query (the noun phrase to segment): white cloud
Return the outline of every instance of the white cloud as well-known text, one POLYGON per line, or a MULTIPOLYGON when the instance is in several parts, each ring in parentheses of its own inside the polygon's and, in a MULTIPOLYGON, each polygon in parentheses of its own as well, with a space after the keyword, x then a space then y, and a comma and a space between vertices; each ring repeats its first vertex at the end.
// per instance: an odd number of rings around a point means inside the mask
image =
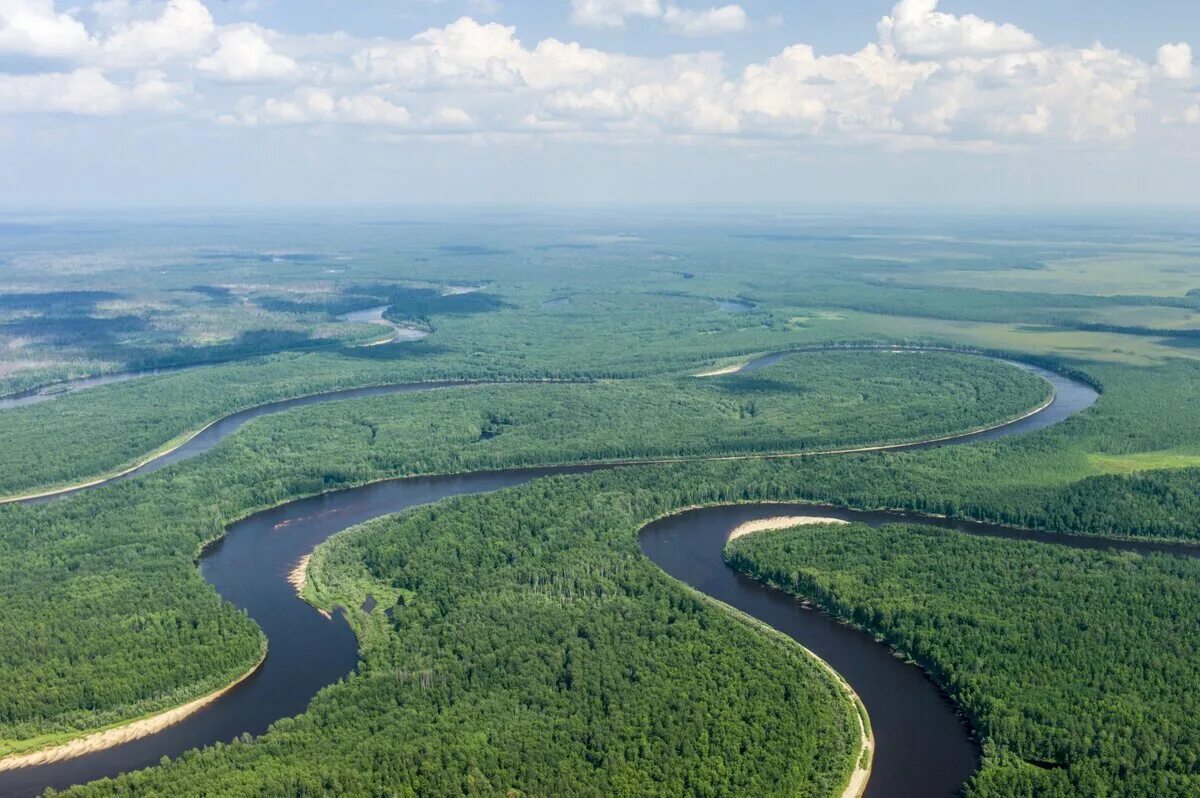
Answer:
MULTIPOLYGON (((216 26, 201 0, 100 0, 87 19, 91 29, 45 0, 0 0, 0 8, 33 16, 0 15, 0 47, 13 52, 59 52, 70 65, 38 76, 6 75, 3 111, 111 114, 136 109, 187 110, 193 118, 245 125, 314 125, 330 135, 335 125, 374 126, 428 137, 468 130, 485 137, 573 136, 596 140, 649 142, 700 137, 777 142, 820 141, 893 149, 942 147, 962 151, 1120 141, 1138 134, 1139 126, 1178 125, 1194 119, 1196 98, 1182 78, 1192 71, 1188 45, 1165 45, 1153 64, 1097 44, 1088 48, 1045 46, 1015 26, 938 12, 936 0, 901 0, 878 25, 878 40, 854 52, 819 54, 809 44, 795 44, 740 70, 732 70, 719 52, 638 58, 550 38, 525 45, 514 27, 465 17, 406 39, 359 39, 344 33, 291 35, 250 24, 216 26), (229 83, 262 82, 250 98, 229 83)), ((693 35, 733 32, 750 24, 741 5, 688 9, 658 0, 576 0, 572 8, 592 24, 614 26, 636 17, 655 18, 659 27, 693 35)))
POLYGON ((166 108, 174 105, 183 88, 167 81, 161 73, 150 71, 139 74, 131 86, 121 86, 108 79, 100 70, 93 68, 82 68, 67 72, 14 75, 0 74, 0 113, 60 113, 89 116, 106 116, 137 108, 166 108))
POLYGON ((473 127, 476 123, 474 117, 462 108, 448 106, 439 108, 425 121, 428 126, 444 129, 451 128, 459 129, 473 127))
POLYGON ((358 124, 396 126, 407 126, 411 120, 411 115, 406 108, 396 105, 381 97, 370 94, 361 94, 350 97, 344 97, 338 100, 336 106, 337 111, 345 121, 358 124))
POLYGON ((873 44, 852 55, 817 56, 810 45, 794 45, 762 65, 753 65, 745 69, 738 94, 738 107, 767 128, 817 133, 829 125, 842 132, 899 132, 902 126, 894 113, 895 104, 913 93, 919 84, 938 71, 935 64, 910 63, 900 59, 894 49, 873 44))
POLYGON ((338 97, 326 90, 311 87, 298 90, 289 98, 268 98, 260 103, 251 98, 244 98, 236 114, 225 114, 220 119, 221 123, 247 126, 270 125, 293 125, 309 123, 340 123, 369 126, 403 127, 410 124, 412 117, 408 109, 375 94, 363 93, 338 97))
POLYGON ((201 0, 168 0, 157 15, 146 18, 130 18, 131 8, 125 0, 108 0, 94 4, 92 12, 98 24, 106 27, 106 31, 92 33, 70 12, 59 13, 53 0, 0 0, 0 51, 37 57, 67 59, 94 65, 122 68, 141 68, 197 54, 209 44, 214 30, 213 18, 201 0))
POLYGON ((920 58, 942 58, 960 56, 984 56, 1032 50, 1039 45, 1033 35, 1012 24, 999 24, 969 14, 960 17, 936 11, 939 0, 899 0, 889 16, 883 17, 878 26, 878 33, 882 44, 894 46, 902 55, 920 58))
POLYGON ((622 119, 627 117, 633 109, 626 97, 610 89, 599 88, 586 91, 561 90, 550 94, 543 103, 543 108, 555 116, 600 119, 622 119))
POLYGON ((1157 54, 1156 64, 1160 72, 1168 78, 1176 80, 1184 80, 1192 77, 1193 55, 1190 45, 1186 43, 1178 43, 1176 44, 1165 44, 1158 49, 1157 54))
POLYGON ((166 62, 174 59, 196 56, 210 44, 215 28, 213 19, 206 6, 199 0, 169 0, 158 17, 121 23, 103 42, 101 47, 105 61, 116 66, 139 66, 166 62))
POLYGON ((108 115, 118 113, 122 107, 121 91, 97 69, 77 69, 68 73, 51 73, 27 75, 0 75, 0 111, 9 113, 52 112, 88 115, 108 115))
POLYGON ((240 26, 222 30, 219 35, 219 46, 213 54, 198 61, 197 68, 224 80, 241 81, 270 80, 284 78, 296 73, 299 67, 294 59, 275 52, 261 29, 256 26, 240 26))
POLYGON ((747 13, 740 5, 732 4, 699 11, 682 9, 673 5, 668 6, 663 16, 663 22, 671 31, 687 36, 701 37, 740 32, 746 29, 749 21, 747 13))
POLYGON ((74 57, 85 52, 94 44, 85 26, 70 14, 56 12, 53 0, 0 0, 0 52, 48 58, 74 57))
POLYGON ((578 25, 597 28, 623 28, 627 19, 632 17, 655 18, 662 16, 663 10, 658 0, 572 0, 571 22, 578 25))
POLYGON ((525 88, 542 89, 580 85, 622 72, 633 72, 652 69, 650 60, 629 58, 553 39, 545 39, 531 49, 525 48, 515 36, 515 28, 494 23, 483 24, 469 18, 463 18, 445 27, 430 29, 405 42, 376 44, 356 52, 351 61, 363 77, 409 90, 483 90, 507 92, 525 88))
POLYGON ((1032 108, 1012 113, 1001 113, 990 116, 987 121, 990 129, 1007 136, 1038 136, 1046 134, 1049 130, 1052 120, 1052 113, 1046 105, 1038 105, 1032 108))
POLYGON ((499 87, 513 87, 523 82, 514 68, 514 62, 523 56, 522 47, 514 36, 515 28, 494 23, 481 24, 467 16, 442 28, 433 28, 417 35, 407 42, 380 44, 364 49, 354 56, 354 65, 369 77, 379 80, 398 81, 411 88, 473 85, 499 87))
POLYGON ((723 79, 720 62, 712 58, 676 62, 672 73, 664 79, 644 81, 630 88, 629 95, 635 106, 637 127, 651 131, 658 130, 673 134, 734 134, 741 128, 741 122, 733 106, 734 87, 723 79))

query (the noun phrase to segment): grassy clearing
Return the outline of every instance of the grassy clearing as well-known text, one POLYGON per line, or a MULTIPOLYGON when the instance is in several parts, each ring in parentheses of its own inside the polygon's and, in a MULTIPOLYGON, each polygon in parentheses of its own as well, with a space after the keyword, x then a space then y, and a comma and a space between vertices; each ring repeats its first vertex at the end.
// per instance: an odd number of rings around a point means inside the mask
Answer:
MULTIPOLYGON (((1128 295, 1182 296, 1192 289, 1200 287, 1200 262, 1193 253, 1171 252, 1114 252, 1091 256, 1047 260, 1042 268, 990 269, 985 273, 988 287, 1002 290, 1053 293, 1084 293, 1103 296, 1128 295)), ((979 287, 981 277, 979 271, 950 269, 915 273, 912 282, 926 285, 971 288, 979 287)))
POLYGON ((1108 454, 1090 454, 1087 458, 1090 465, 1100 474, 1125 474, 1155 470, 1200 467, 1200 455, 1162 451, 1118 455, 1108 454))
POLYGON ((1200 359, 1200 348, 1179 347, 1157 337, 1086 331, 1065 330, 1036 325, 964 321, 874 314, 846 311, 845 332, 921 342, 952 342, 983 349, 1000 349, 1073 360, 1095 361, 1139 366, 1152 365, 1179 358, 1193 360, 1200 359))

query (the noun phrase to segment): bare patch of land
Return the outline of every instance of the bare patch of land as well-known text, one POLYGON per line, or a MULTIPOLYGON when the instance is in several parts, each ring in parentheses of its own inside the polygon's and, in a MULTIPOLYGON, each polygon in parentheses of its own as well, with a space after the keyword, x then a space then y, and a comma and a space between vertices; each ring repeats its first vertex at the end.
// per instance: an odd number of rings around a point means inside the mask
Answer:
MULTIPOLYGON (((309 554, 302 557, 288 575, 287 580, 296 590, 297 596, 301 596, 304 588, 307 583, 307 570, 313 554, 309 554)), ((316 607, 317 611, 327 619, 333 620, 330 612, 320 607, 316 607)))
POLYGON ((695 374, 692 376, 700 378, 726 375, 739 372, 747 365, 743 363, 728 366, 716 369, 695 374))
POLYGON ((827 524, 845 525, 850 523, 842 519, 818 517, 798 516, 778 516, 769 518, 751 521, 741 524, 730 533, 729 542, 758 532, 780 530, 806 525, 827 524))
POLYGON ((311 559, 312 555, 310 554, 302 557, 288 575, 287 580, 295 589, 298 595, 303 591, 307 581, 307 569, 311 559))

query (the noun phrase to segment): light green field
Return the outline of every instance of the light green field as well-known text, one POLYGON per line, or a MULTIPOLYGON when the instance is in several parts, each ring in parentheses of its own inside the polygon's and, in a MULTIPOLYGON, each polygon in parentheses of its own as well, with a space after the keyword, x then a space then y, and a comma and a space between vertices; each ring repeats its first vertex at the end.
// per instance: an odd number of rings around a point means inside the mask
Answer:
POLYGON ((1127 326, 1136 326, 1174 330, 1189 330, 1200 329, 1200 313, 1185 308, 1148 306, 1116 306, 1089 310, 1080 314, 1079 319, 1086 322, 1127 326))
MULTIPOLYGON (((1041 269, 1016 268, 988 270, 986 274, 986 287, 998 290, 1077 294, 1081 293, 1104 296, 1123 295, 1184 296, 1190 290, 1200 287, 1200 257, 1180 252, 1139 252, 1110 253, 1096 256, 1068 258, 1047 261, 1041 269)), ((978 270, 940 270, 905 274, 903 282, 931 286, 978 288, 982 280, 978 270)))
POLYGON ((1161 451, 1120 455, 1102 454, 1090 454, 1087 459, 1090 465, 1096 469, 1097 473, 1106 474, 1122 474, 1163 469, 1174 469, 1200 467, 1200 455, 1161 451))
POLYGON ((960 345, 989 349, 1007 350, 1074 359, 1140 365, 1152 365, 1174 358, 1200 359, 1200 348, 1176 347, 1165 339, 1149 336, 1070 330, 1021 324, 963 321, 842 311, 840 319, 825 317, 820 320, 824 331, 833 335, 840 329, 845 330, 840 335, 849 338, 855 334, 887 336, 899 340, 955 342, 960 345))

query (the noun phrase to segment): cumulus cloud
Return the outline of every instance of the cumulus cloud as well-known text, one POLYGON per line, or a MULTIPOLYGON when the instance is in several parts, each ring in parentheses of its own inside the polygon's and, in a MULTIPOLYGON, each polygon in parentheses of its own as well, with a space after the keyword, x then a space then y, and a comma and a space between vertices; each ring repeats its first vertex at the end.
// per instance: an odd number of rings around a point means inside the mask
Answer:
POLYGON ((56 11, 54 0, 0 0, 0 52, 47 58, 56 58, 77 56, 87 51, 94 44, 85 26, 70 14, 56 11))
POLYGON ((517 62, 524 58, 524 50, 514 35, 515 28, 495 23, 481 24, 467 16, 442 28, 433 28, 417 35, 407 42, 378 44, 362 50, 353 57, 354 66, 373 79, 401 82, 411 88, 479 85, 497 87, 513 87, 523 82, 516 68, 517 62))
POLYGON ((362 93, 339 96, 323 89, 310 87, 297 90, 287 98, 268 98, 260 102, 251 97, 243 98, 236 113, 222 115, 218 120, 226 124, 249 126, 272 125, 294 125, 315 123, 328 124, 340 123, 345 124, 402 128, 411 124, 412 116, 408 109, 376 94, 362 93))
POLYGON ((158 16, 121 23, 102 43, 101 50, 106 61, 118 66, 144 65, 148 63, 162 63, 173 59, 197 55, 210 43, 215 29, 213 18, 205 5, 199 0, 170 0, 158 16))
POLYGON ((121 90, 96 69, 88 68, 65 73, 52 73, 25 75, 0 75, 0 111, 11 113, 50 112, 91 115, 106 115, 118 113, 122 107, 121 90))
MULTIPOLYGON (((1166 44, 1151 63, 1099 44, 1084 48, 1044 45, 1013 24, 939 12, 936 0, 900 0, 878 24, 875 40, 852 52, 822 54, 802 42, 736 70, 716 51, 651 57, 629 56, 554 38, 524 43, 513 26, 465 17, 403 39, 360 39, 343 33, 292 35, 254 25, 217 25, 201 0, 103 0, 79 18, 46 0, 0 0, 0 51, 57 58, 36 75, 4 75, 0 112, 110 114, 134 109, 185 110, 195 118, 249 126, 296 125, 377 127, 405 135, 577 136, 590 140, 639 141, 704 137, 754 142, 822 141, 894 148, 937 147, 974 151, 1047 143, 1114 142, 1137 136, 1139 126, 1200 124, 1192 85, 1192 53, 1187 44, 1166 44)), ((579 23, 614 28, 636 18, 653 19, 658 28, 695 36, 735 32, 751 24, 740 4, 694 8, 662 0, 574 0, 571 14, 579 23)))
POLYGON ((425 121, 427 125, 442 129, 463 129, 473 127, 476 123, 474 117, 464 109, 456 107, 443 107, 436 109, 425 121))
POLYGON ((655 18, 662 16, 663 10, 658 0, 572 0, 571 22, 578 25, 597 28, 619 28, 624 26, 627 19, 634 17, 655 18))
POLYGON ((396 105, 381 97, 371 94, 361 94, 353 96, 340 98, 336 104, 336 111, 345 120, 357 124, 399 126, 407 126, 411 121, 411 114, 406 108, 396 105))
POLYGON ((1157 54, 1156 64, 1161 73, 1170 79, 1183 80, 1190 78, 1192 74, 1193 58, 1191 47, 1186 43, 1178 43, 1176 44, 1165 44, 1158 49, 1157 54))
POLYGON ((702 10, 686 10, 674 5, 668 6, 663 16, 663 22, 671 31, 687 36, 701 37, 740 32, 747 28, 749 20, 747 13, 740 5, 733 4, 702 10))
POLYGON ((108 1, 97 5, 93 12, 97 20, 108 24, 107 31, 91 33, 72 13, 56 11, 54 0, 0 0, 0 53, 13 53, 40 58, 66 59, 94 65, 121 68, 143 67, 197 54, 210 43, 214 29, 214 22, 206 6, 199 0, 169 0, 156 15, 146 18, 131 18, 128 3, 108 1))
POLYGON ((810 45, 794 45, 762 65, 752 65, 746 68, 738 92, 738 108, 768 128, 814 133, 822 131, 827 125, 844 132, 898 132, 903 128, 895 113, 896 105, 914 92, 919 84, 932 76, 938 70, 935 64, 905 62, 893 48, 871 44, 855 54, 818 56, 810 45))
POLYGON ((1046 134, 1049 130, 1052 122, 1052 113, 1046 105, 1038 105, 1028 109, 1011 112, 1002 112, 991 115, 988 119, 988 125, 991 130, 1009 136, 1038 136, 1046 134))
POLYGON ((240 26, 220 31, 218 49, 211 55, 197 61, 198 68, 219 78, 232 81, 246 81, 269 80, 284 78, 296 73, 299 67, 294 59, 275 52, 261 29, 256 26, 240 26))
POLYGON ((91 116, 113 115, 131 109, 168 106, 175 102, 182 89, 179 85, 168 82, 161 73, 152 71, 140 73, 130 86, 120 86, 109 80, 100 70, 93 68, 81 68, 68 72, 12 75, 0 74, 0 113, 56 113, 91 116))
POLYGON ((480 89, 507 91, 523 88, 546 89, 580 83, 629 70, 648 63, 553 39, 545 39, 532 48, 525 48, 515 35, 515 28, 495 23, 482 24, 470 18, 463 18, 442 28, 428 29, 405 42, 376 44, 358 51, 352 58, 354 66, 368 79, 387 82, 409 90, 480 89))
POLYGON ((882 43, 893 46, 902 54, 921 58, 938 58, 960 56, 984 56, 1033 50, 1039 44, 1033 35, 1012 24, 1000 24, 971 15, 957 16, 937 11, 938 0, 900 0, 888 16, 883 17, 878 26, 878 33, 882 43))

